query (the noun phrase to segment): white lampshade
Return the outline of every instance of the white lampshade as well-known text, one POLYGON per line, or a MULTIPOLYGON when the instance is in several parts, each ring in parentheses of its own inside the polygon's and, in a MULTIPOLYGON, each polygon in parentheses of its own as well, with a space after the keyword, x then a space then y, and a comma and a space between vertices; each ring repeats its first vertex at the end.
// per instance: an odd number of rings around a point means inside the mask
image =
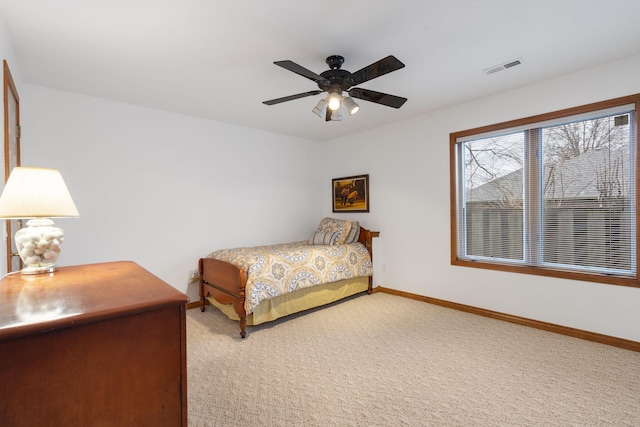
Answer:
POLYGON ((78 211, 59 171, 54 169, 31 167, 15 167, 12 171, 3 191, 0 197, 0 218, 11 218, 15 219, 26 218, 79 217, 78 211))
POLYGON ((358 104, 351 97, 348 97, 344 98, 343 103, 350 115, 354 115, 358 112, 360 108, 358 104))
POLYGON ((326 113, 327 103, 325 99, 321 99, 316 106, 312 111, 315 114, 319 117, 324 117, 326 113))
POLYGON ((15 235, 15 241, 16 247, 25 267, 21 272, 24 274, 52 273, 56 268, 56 263, 60 253, 60 247, 64 239, 63 229, 55 226, 50 217, 79 217, 78 211, 59 171, 52 169, 32 167, 15 167, 12 171, 3 191, 0 197, 0 218, 14 219, 31 218, 27 223, 27 227, 18 230, 15 235))

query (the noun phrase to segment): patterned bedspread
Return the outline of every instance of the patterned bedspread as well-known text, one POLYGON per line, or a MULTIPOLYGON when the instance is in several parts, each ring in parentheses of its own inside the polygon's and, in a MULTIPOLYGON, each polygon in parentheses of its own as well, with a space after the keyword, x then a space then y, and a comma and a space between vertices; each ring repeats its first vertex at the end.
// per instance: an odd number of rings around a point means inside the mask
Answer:
POLYGON ((207 257, 222 260, 244 268, 247 274, 245 309, 247 314, 252 313, 255 307, 263 300, 268 299, 303 288, 360 276, 370 276, 373 272, 371 259, 364 245, 360 243, 333 245, 309 245, 306 241, 274 245, 228 249, 211 252, 207 257))

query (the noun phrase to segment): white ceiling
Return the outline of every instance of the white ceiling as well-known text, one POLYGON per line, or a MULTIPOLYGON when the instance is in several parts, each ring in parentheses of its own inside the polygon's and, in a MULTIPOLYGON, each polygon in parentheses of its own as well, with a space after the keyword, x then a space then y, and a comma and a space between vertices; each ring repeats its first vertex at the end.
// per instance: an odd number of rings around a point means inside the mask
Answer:
POLYGON ((316 140, 328 140, 404 119, 477 98, 640 53, 640 0, 404 0, 377 2, 361 0, 325 0, 317 4, 298 0, 55 0, 0 0, 0 12, 10 33, 23 82, 316 140), (364 83, 360 87, 409 98, 400 110, 360 100, 361 111, 338 122, 326 122, 310 112, 322 95, 266 106, 262 101, 317 89, 312 81, 274 65, 273 61, 289 59, 318 74, 328 69, 324 58, 335 53, 345 57, 343 68, 352 72, 391 54, 406 64, 405 68, 364 83), (487 76, 483 70, 520 58, 525 64, 487 76))

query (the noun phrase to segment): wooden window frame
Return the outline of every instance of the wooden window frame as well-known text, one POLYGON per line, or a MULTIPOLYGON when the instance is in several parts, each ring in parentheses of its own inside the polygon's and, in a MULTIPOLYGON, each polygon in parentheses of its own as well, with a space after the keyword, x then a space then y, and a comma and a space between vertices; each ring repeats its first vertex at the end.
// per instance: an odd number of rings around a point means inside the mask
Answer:
MULTIPOLYGON (((458 198, 456 152, 459 138, 525 126, 532 124, 616 107, 629 104, 635 104, 636 116, 640 110, 640 94, 627 96, 524 118, 452 133, 450 135, 450 211, 451 239, 450 244, 452 265, 492 270, 560 278, 600 283, 636 287, 640 287, 640 283, 637 273, 635 277, 626 277, 561 270, 544 266, 509 264, 495 262, 466 260, 458 257, 458 198)), ((640 230, 638 207, 638 195, 639 187, 638 183, 640 162, 637 147, 640 143, 638 132, 640 125, 636 125, 635 130, 636 149, 635 154, 635 173, 636 187, 635 194, 636 206, 635 225, 636 231, 640 230)), ((640 232, 636 232, 635 241, 635 265, 640 266, 638 252, 638 236, 640 232)))

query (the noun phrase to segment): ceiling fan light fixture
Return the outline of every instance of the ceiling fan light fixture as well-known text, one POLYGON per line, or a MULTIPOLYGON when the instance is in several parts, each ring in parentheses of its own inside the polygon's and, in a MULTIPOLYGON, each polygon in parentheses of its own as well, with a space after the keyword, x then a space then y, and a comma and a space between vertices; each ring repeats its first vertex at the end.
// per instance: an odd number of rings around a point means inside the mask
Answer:
POLYGON ((355 114, 359 111, 360 107, 351 97, 345 97, 343 101, 343 104, 346 108, 350 115, 354 115, 355 114))
MULTIPOLYGON (((406 102, 407 98, 397 96, 362 88, 356 86, 405 67, 405 65, 394 56, 390 55, 363 68, 353 73, 341 68, 345 58, 339 55, 328 56, 326 62, 330 69, 318 74, 290 60, 275 61, 274 64, 317 83, 318 89, 269 100, 262 103, 266 105, 274 105, 324 93, 327 95, 311 111, 326 121, 334 120, 339 122, 342 118, 341 110, 343 103, 350 116, 356 114, 360 108, 353 98, 370 102, 398 109, 406 102)), ((517 65, 516 61, 505 65, 510 66, 517 65)))
POLYGON ((327 100, 328 104, 328 108, 333 111, 340 109, 341 105, 341 100, 342 96, 340 94, 336 93, 332 93, 328 96, 327 100))
POLYGON ((327 103, 325 99, 321 99, 313 109, 313 113, 322 118, 323 117, 325 116, 327 105, 327 103))

